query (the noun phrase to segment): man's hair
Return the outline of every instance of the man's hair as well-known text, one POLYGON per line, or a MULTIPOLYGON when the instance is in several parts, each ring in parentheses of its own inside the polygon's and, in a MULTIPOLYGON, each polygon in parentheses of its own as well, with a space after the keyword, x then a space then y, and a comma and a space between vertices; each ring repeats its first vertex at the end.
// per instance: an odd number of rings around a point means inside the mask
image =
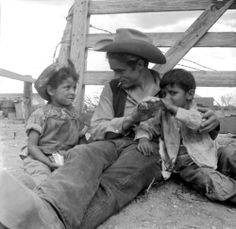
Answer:
POLYGON ((196 83, 194 77, 191 72, 187 71, 183 69, 174 69, 165 73, 161 79, 160 84, 160 88, 163 89, 167 86, 170 85, 170 86, 177 85, 186 92, 187 92, 192 89, 196 89, 196 83))
POLYGON ((148 60, 142 57, 135 55, 127 53, 120 53, 108 52, 107 54, 107 58, 110 59, 117 59, 117 60, 127 64, 129 66, 133 69, 134 69, 136 65, 139 60, 143 60, 145 68, 146 67, 148 67, 148 62, 149 64, 148 60))

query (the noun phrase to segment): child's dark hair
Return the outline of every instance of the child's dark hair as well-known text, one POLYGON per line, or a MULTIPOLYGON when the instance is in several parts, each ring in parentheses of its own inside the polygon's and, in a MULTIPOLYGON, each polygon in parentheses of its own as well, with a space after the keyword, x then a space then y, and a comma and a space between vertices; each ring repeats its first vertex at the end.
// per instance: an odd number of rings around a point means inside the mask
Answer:
POLYGON ((65 80, 69 78, 71 78, 76 82, 78 81, 79 77, 79 76, 76 72, 75 68, 73 64, 69 59, 68 61, 68 65, 67 67, 63 67, 59 69, 59 70, 55 72, 49 81, 48 84, 50 86, 54 89, 55 89, 65 80))
POLYGON ((170 85, 170 86, 177 85, 186 92, 187 92, 192 89, 196 89, 196 83, 194 77, 191 72, 187 71, 183 69, 173 69, 165 73, 161 79, 160 84, 160 88, 163 89, 167 86, 170 85))
POLYGON ((68 67, 64 67, 55 72, 49 81, 48 84, 49 85, 54 89, 56 89, 62 82, 68 78, 72 78, 76 83, 78 79, 78 77, 74 74, 78 74, 74 72, 68 67))

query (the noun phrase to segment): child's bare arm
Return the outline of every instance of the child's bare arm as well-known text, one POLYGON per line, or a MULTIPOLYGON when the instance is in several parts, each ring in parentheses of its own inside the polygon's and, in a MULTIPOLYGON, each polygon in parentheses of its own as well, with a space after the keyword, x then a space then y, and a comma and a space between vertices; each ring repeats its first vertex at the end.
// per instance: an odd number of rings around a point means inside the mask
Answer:
POLYGON ((48 166, 52 169, 55 169, 59 167, 60 166, 55 163, 51 162, 49 158, 43 154, 43 153, 38 146, 38 143, 40 135, 39 132, 35 131, 36 130, 32 130, 29 132, 28 139, 28 147, 29 153, 33 158, 34 159, 40 161, 48 166))
POLYGON ((141 138, 140 137, 139 142, 137 147, 140 152, 145 156, 150 156, 154 151, 153 147, 151 143, 148 138, 141 138))

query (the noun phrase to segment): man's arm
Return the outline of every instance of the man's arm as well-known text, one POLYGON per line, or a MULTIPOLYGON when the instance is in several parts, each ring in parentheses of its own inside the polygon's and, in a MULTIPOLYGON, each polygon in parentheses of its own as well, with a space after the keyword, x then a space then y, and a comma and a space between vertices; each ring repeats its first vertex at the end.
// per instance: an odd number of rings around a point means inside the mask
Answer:
POLYGON ((146 120, 152 116, 154 115, 148 111, 140 111, 134 103, 133 108, 129 108, 129 112, 125 111, 125 116, 123 117, 117 117, 119 118, 114 117, 114 113, 112 101, 113 101, 113 94, 109 84, 107 84, 104 88, 100 97, 99 103, 97 107, 91 120, 91 129, 90 131, 93 139, 96 140, 101 140, 105 138, 107 132, 108 133, 114 133, 114 135, 122 135, 126 133, 129 129, 131 127, 135 124, 140 122, 141 121, 146 120))
POLYGON ((112 105, 113 98, 113 94, 109 84, 106 84, 104 87, 100 97, 99 103, 95 111, 91 120, 91 127, 90 131, 92 136, 94 140, 101 140, 105 138, 105 134, 108 132, 116 133, 117 134, 121 133, 120 134, 132 125, 133 125, 133 121, 132 119, 127 117, 123 117, 115 118, 114 116, 113 103, 112 105))

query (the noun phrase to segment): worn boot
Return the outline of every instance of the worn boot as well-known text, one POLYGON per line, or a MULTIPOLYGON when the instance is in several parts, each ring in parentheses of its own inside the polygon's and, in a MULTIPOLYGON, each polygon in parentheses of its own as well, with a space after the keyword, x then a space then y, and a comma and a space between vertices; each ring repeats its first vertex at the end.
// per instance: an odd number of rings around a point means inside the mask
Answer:
POLYGON ((21 229, 65 229, 65 228, 50 204, 40 198, 32 191, 18 181, 11 175, 5 170, 0 170, 0 228, 21 229))

